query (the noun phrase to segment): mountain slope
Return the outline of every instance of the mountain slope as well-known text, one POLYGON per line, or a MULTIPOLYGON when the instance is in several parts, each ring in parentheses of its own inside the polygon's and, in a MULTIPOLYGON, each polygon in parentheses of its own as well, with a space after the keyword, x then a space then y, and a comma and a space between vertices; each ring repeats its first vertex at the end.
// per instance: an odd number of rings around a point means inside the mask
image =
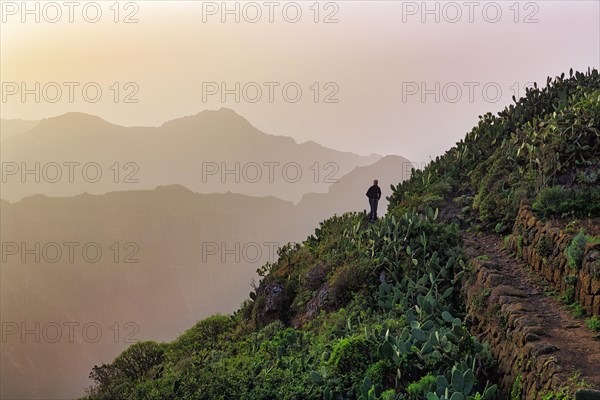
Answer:
MULTIPOLYGON (((264 265, 260 285, 234 316, 215 316, 199 322, 171 343, 142 342, 130 347, 110 364, 98 366, 91 372, 97 384, 89 398, 97 399, 115 396, 122 398, 185 399, 239 398, 250 399, 429 399, 496 399, 497 386, 487 379, 495 364, 490 352, 469 333, 462 300, 453 288, 469 270, 464 261, 458 222, 466 229, 503 232, 516 213, 515 205, 523 197, 537 200, 541 212, 565 208, 574 214, 595 215, 594 203, 583 203, 584 196, 595 196, 594 176, 600 150, 600 78, 596 70, 548 80, 548 87, 527 91, 527 96, 495 116, 485 115, 465 139, 422 171, 415 171, 411 179, 394 187, 387 216, 374 224, 369 224, 361 213, 329 218, 302 245, 282 247, 277 263, 264 265), (552 188, 565 196, 540 196, 552 188), (431 206, 441 206, 439 214, 431 206)), ((525 393, 516 381, 513 395, 528 398, 564 398, 565 385, 547 393, 525 393)))
POLYGON ((600 213, 600 193, 598 189, 598 177, 600 173, 600 156, 598 150, 600 111, 600 77, 596 69, 583 73, 578 72, 566 79, 564 74, 552 80, 548 78, 547 87, 527 89, 526 96, 494 116, 490 113, 480 117, 479 123, 457 145, 435 160, 425 170, 415 172, 411 179, 398 185, 390 199, 390 209, 400 210, 419 207, 448 205, 446 200, 454 198, 456 206, 460 205, 466 212, 461 216, 466 222, 474 220, 499 233, 507 233, 512 227, 520 201, 526 199, 535 203, 533 207, 547 217, 559 217, 569 215, 577 217, 600 213))

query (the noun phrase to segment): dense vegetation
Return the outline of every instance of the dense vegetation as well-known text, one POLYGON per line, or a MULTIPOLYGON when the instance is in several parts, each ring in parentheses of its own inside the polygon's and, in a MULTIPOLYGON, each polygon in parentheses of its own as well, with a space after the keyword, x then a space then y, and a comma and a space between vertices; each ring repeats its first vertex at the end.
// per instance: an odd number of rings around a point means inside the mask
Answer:
POLYGON ((481 224, 483 228, 506 234, 511 228, 521 200, 528 199, 540 217, 583 217, 600 215, 600 151, 600 77, 596 69, 584 73, 570 73, 569 79, 562 75, 552 80, 548 78, 546 88, 529 88, 525 96, 495 116, 489 113, 481 117, 477 126, 443 156, 436 158, 425 170, 412 170, 412 178, 394 187, 390 208, 395 210, 420 209, 429 206, 459 208, 461 220, 467 223, 481 224))
POLYGON ((230 316, 216 315, 198 323, 171 343, 140 342, 130 347, 109 364, 95 367, 90 375, 96 382, 88 399, 449 399, 453 400, 495 398, 496 387, 486 375, 494 363, 489 351, 468 332, 456 284, 466 269, 461 249, 461 227, 508 232, 522 198, 532 201, 537 212, 544 217, 599 216, 600 194, 597 181, 600 170, 600 78, 596 70, 550 80, 545 88, 528 90, 527 95, 495 116, 486 113, 467 137, 423 170, 414 171, 411 179, 394 187, 387 216, 370 225, 364 214, 350 213, 328 219, 303 243, 281 247, 277 263, 267 264, 258 271, 263 279, 236 313, 230 316))

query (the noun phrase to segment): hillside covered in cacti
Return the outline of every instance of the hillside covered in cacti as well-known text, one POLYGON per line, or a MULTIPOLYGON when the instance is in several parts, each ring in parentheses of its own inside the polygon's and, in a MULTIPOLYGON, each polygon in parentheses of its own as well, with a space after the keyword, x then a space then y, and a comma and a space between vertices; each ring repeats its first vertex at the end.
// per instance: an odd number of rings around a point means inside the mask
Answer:
MULTIPOLYGON (((570 399, 577 389, 592 389, 584 379, 530 396, 517 378, 508 393, 502 391, 497 379, 498 360, 489 344, 476 338, 462 288, 473 271, 463 238, 467 231, 474 242, 477 238, 511 234, 521 202, 529 202, 538 219, 567 224, 578 234, 566 251, 578 269, 585 246, 597 240, 600 203, 600 76, 595 69, 548 79, 546 87, 529 89, 525 96, 496 115, 485 114, 463 140, 421 170, 413 170, 411 179, 393 186, 387 215, 371 224, 364 213, 348 213, 326 219, 304 243, 281 246, 278 261, 259 268, 260 281, 234 315, 216 315, 199 322, 170 343, 139 342, 129 347, 111 363, 95 367, 89 376, 96 382, 86 399, 208 399, 358 399, 363 400, 394 399, 460 400, 469 399, 523 398, 570 399)), ((600 329, 599 319, 581 312, 591 331, 600 329)))

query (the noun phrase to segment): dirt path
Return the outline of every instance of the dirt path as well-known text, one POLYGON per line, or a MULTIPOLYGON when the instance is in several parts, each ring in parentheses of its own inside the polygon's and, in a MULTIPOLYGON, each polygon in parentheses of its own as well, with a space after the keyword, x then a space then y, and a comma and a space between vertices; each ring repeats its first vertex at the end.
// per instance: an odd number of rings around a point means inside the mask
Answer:
POLYGON ((524 300, 528 309, 535 312, 537 317, 542 321, 543 333, 542 340, 558 348, 552 355, 558 359, 558 363, 569 377, 577 371, 581 371, 581 377, 591 384, 594 389, 600 390, 600 340, 594 337, 594 333, 586 327, 584 319, 573 317, 559 300, 545 294, 541 278, 522 261, 517 261, 510 251, 503 248, 500 238, 492 235, 477 237, 470 234, 465 234, 464 241, 467 254, 473 257, 480 255, 488 255, 491 261, 500 265, 499 273, 506 277, 512 286, 526 294, 524 300))

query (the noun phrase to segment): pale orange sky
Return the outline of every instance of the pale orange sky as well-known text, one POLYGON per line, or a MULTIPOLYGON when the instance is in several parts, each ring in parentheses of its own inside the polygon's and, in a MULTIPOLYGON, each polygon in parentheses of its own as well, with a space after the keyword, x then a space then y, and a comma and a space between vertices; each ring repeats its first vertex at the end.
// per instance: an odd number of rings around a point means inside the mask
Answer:
POLYGON ((600 3, 596 1, 478 2, 472 10, 463 2, 426 2, 431 14, 423 14, 422 2, 376 1, 319 2, 318 24, 314 22, 315 2, 274 2, 274 22, 270 23, 266 2, 238 2, 240 23, 234 21, 235 15, 225 15, 227 21, 221 22, 222 2, 180 1, 119 2, 119 22, 115 23, 115 2, 77 2, 71 24, 65 2, 55 2, 63 17, 53 24, 57 8, 42 2, 27 2, 31 9, 38 3, 40 22, 34 22, 35 14, 22 14, 21 2, 2 1, 1 50, 2 118, 40 119, 72 111, 88 112, 122 125, 161 125, 164 121, 205 110, 226 107, 232 108, 266 133, 292 136, 299 142, 314 140, 329 147, 360 153, 398 154, 421 163, 444 152, 477 123, 477 116, 488 111, 496 112, 508 104, 516 90, 531 81, 545 82, 546 76, 600 65, 600 3), (228 87, 255 82, 264 90, 258 102, 251 104, 252 90, 237 103, 230 94, 223 103, 219 95, 202 97, 204 82, 226 83, 228 87), (22 101, 20 94, 8 95, 7 90, 24 82, 29 87, 55 82, 63 89, 62 97, 54 104, 42 92, 39 104, 31 94, 22 101), (94 81, 102 90, 102 96, 96 104, 83 99, 80 87, 94 81), (280 89, 291 81, 302 89, 302 96, 296 104, 285 100, 280 89), (433 90, 422 103, 420 92, 409 96, 405 90, 422 86, 433 90), (102 13, 98 23, 86 22, 82 9, 87 5, 88 17, 93 18, 95 3, 102 13), (125 87, 126 82, 135 82, 137 103, 123 103, 123 95, 133 92, 134 86, 125 87), (78 82, 72 104, 64 82, 78 82), (323 103, 324 96, 337 88, 336 103, 323 103), (112 83, 119 82, 120 102, 114 102, 112 83), (265 82, 277 82, 272 103, 265 82), (303 13, 297 23, 287 22, 284 17, 294 18, 296 7, 303 13), (122 23, 125 16, 132 12, 138 23, 122 23), (323 19, 332 12, 338 23, 323 23, 323 19), (244 19, 254 18, 258 9, 263 17, 254 24, 244 19), (319 82, 319 103, 314 103, 315 82, 319 82), (439 82, 440 103, 435 103, 435 82, 439 82), (496 88, 502 89, 502 95, 493 103, 496 88), (481 89, 488 84, 488 99, 481 89), (462 97, 457 97, 456 87, 462 90, 462 97), (469 87, 475 88, 470 100, 469 87))

